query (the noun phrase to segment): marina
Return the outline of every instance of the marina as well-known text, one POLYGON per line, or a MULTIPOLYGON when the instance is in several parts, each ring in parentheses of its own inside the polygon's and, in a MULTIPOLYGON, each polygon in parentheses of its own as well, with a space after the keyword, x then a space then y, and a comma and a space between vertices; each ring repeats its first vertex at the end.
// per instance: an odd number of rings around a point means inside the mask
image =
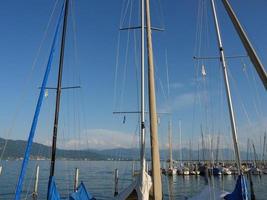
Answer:
MULTIPOLYGON (((41 19, 46 26, 38 31, 34 25, 26 41, 21 41, 25 48, 35 48, 35 56, 31 52, 32 64, 25 77, 26 68, 18 68, 16 64, 7 60, 16 43, 10 42, 11 46, 2 40, 7 51, 3 64, 14 68, 15 73, 22 73, 13 80, 9 88, 3 87, 3 99, 7 106, 2 109, 6 113, 0 116, 0 132, 0 199, 93 200, 99 199, 130 200, 265 200, 267 181, 267 117, 266 97, 267 82, 265 44, 256 40, 258 32, 252 27, 257 25, 240 15, 238 5, 234 0, 199 0, 195 3, 186 1, 172 5, 195 9, 192 13, 184 9, 177 13, 169 2, 157 0, 122 0, 100 6, 101 2, 93 1, 52 0, 41 5, 31 2, 26 5, 46 9, 43 14, 38 15, 38 8, 30 12, 21 4, 16 5, 16 9, 23 7, 21 16, 32 23, 41 19), (36 51, 37 39, 40 45, 36 51), (115 25, 115 18, 119 24, 115 25)), ((24 66, 29 65, 28 57, 21 58, 24 66)), ((253 11, 262 20, 266 16, 259 12, 253 11)), ((20 24, 17 28, 23 33, 28 32, 20 24)), ((16 32, 5 26, 10 36, 16 32)), ((17 19, 13 16, 8 23, 14 23, 17 19)), ((13 71, 6 68, 3 73, 9 74, 13 71)), ((255 8, 262 10, 260 4, 255 3, 255 8)), ((248 3, 239 8, 249 9, 248 3)), ((1 81, 5 79, 12 75, 2 76, 1 81)), ((14 58, 21 55, 15 52, 14 58)), ((6 3, 7 8, 13 3, 6 3)))

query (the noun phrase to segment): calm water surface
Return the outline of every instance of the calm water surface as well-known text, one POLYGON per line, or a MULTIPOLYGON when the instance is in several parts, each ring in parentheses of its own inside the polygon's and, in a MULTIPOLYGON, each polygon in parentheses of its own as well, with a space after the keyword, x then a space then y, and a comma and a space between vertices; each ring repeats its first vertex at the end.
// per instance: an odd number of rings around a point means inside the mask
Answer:
MULTIPOLYGON (((120 191, 132 182, 131 174, 132 166, 132 162, 122 161, 57 161, 55 174, 57 186, 62 197, 67 196, 67 194, 73 190, 74 172, 77 166, 80 170, 80 178, 85 184, 88 190, 96 199, 103 200, 111 199, 114 192, 114 169, 119 168, 119 185, 120 191)), ((175 199, 179 200, 185 199, 185 195, 189 197, 201 191, 205 186, 205 181, 203 177, 187 176, 186 177, 178 176, 170 177, 162 176, 164 191, 164 199, 175 199)), ((31 194, 33 190, 35 168, 37 163, 40 165, 39 197, 39 199, 46 199, 46 194, 49 172, 49 161, 30 161, 23 189, 23 199, 31 199, 31 194)), ((0 199, 8 200, 13 198, 17 179, 21 165, 21 161, 5 161, 2 163, 3 167, 2 175, 0 177, 0 199)), ((257 176, 253 176, 254 184, 254 188, 257 200, 267 200, 267 175, 263 175, 261 178, 257 176)), ((236 176, 224 176, 223 178, 215 177, 213 181, 210 179, 210 185, 229 191, 233 190, 236 176)))

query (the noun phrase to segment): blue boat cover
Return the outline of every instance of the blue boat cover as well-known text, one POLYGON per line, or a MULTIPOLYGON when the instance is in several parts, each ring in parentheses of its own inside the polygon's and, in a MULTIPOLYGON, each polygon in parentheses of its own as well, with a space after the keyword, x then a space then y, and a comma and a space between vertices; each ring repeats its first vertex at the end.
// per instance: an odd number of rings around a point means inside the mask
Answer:
POLYGON ((82 181, 78 188, 76 192, 74 192, 67 198, 60 198, 60 196, 58 190, 57 190, 55 181, 54 177, 51 177, 49 181, 49 185, 47 199, 50 200, 95 200, 91 194, 87 192, 87 191, 83 183, 82 181))
POLYGON ((239 175, 238 177, 234 191, 230 194, 227 195, 223 198, 226 200, 246 200, 250 199, 248 197, 248 192, 246 180, 244 176, 243 175, 239 175))
POLYGON ((217 167, 213 167, 213 173, 212 171, 213 175, 217 176, 220 175, 221 170, 217 167))
POLYGON ((84 182, 81 182, 78 188, 77 192, 75 192, 71 194, 69 199, 72 200, 93 200, 96 198, 92 198, 94 197, 89 193, 87 191, 83 183, 84 182))
POLYGON ((50 177, 49 181, 49 185, 47 197, 48 200, 60 200, 60 196, 57 190, 55 181, 53 176, 51 177, 50 177))
POLYGON ((53 57, 55 50, 56 43, 61 22, 62 21, 64 4, 63 4, 59 18, 57 24, 56 30, 51 48, 50 53, 42 83, 41 88, 38 99, 31 127, 29 134, 27 143, 25 151, 21 169, 17 184, 16 189, 14 200, 20 200, 21 191, 22 191, 23 182, 25 175, 30 155, 32 145, 35 133, 42 104, 48 79, 51 68, 53 57))

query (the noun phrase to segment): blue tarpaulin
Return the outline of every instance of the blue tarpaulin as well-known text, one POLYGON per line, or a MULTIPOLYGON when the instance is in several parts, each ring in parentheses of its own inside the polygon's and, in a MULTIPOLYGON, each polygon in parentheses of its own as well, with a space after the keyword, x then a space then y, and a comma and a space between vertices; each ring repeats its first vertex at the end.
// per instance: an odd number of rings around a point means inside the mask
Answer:
POLYGON ((47 199, 50 200, 95 200, 91 194, 87 192, 87 191, 82 181, 78 188, 76 192, 74 192, 67 198, 60 198, 59 192, 58 192, 54 178, 55 177, 50 177, 49 181, 49 185, 47 199))
POLYGON ((87 191, 83 183, 82 181, 78 188, 77 192, 72 193, 70 196, 70 200, 94 200, 93 196, 89 193, 87 191))
POLYGON ((49 185, 47 197, 48 200, 60 200, 60 196, 57 190, 55 181, 53 176, 49 178, 49 185))
POLYGON ((230 194, 227 195, 223 198, 226 200, 246 200, 250 199, 248 197, 248 191, 245 177, 243 175, 239 175, 238 177, 234 191, 230 194))

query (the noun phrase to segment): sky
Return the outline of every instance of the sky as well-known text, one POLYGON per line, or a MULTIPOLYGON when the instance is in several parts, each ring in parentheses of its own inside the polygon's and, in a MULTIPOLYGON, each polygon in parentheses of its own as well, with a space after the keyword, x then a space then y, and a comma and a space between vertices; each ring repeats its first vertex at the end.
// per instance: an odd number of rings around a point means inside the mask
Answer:
MULTIPOLYGON (((138 111, 140 98, 140 31, 119 31, 121 27, 138 26, 140 19, 138 0, 81 0, 72 1, 68 23, 63 78, 63 86, 73 86, 80 85, 81 89, 63 91, 60 116, 59 137, 58 143, 60 148, 77 149, 81 148, 102 149, 124 147, 122 148, 138 147, 138 116, 133 114, 123 115, 114 115, 113 111, 138 111)), ((201 125, 206 136, 206 144, 212 136, 220 135, 222 147, 231 147, 230 125, 220 63, 216 60, 199 62, 192 59, 193 56, 218 56, 216 39, 209 1, 205 1, 204 7, 196 0, 151 0, 151 8, 152 26, 165 29, 162 31, 152 31, 156 79, 157 111, 171 113, 173 140, 173 148, 188 147, 189 141, 193 141, 193 149, 200 143, 200 129, 201 125), (207 73, 205 80, 201 75, 201 65, 204 65, 207 73), (181 121, 181 139, 180 143, 179 121, 181 121)), ((49 53, 62 0, 29 0, 23 1, 11 0, 0 3, 0 64, 1 68, 0 79, 0 137, 12 139, 27 139, 41 83, 49 53)), ((262 144, 263 133, 267 128, 267 94, 248 58, 228 60, 230 82, 236 116, 240 146, 245 150, 247 138, 253 138, 259 149, 262 144)), ((267 16, 266 12, 267 4, 266 0, 248 1, 230 0, 231 3, 264 65, 266 70, 267 60, 267 16)), ((220 1, 216 0, 218 15, 226 56, 241 55, 246 54, 238 37, 220 1)), ((52 138, 52 127, 55 102, 55 92, 50 90, 43 104, 36 134, 35 141, 50 145, 52 138)), ((161 149, 168 146, 167 136, 169 115, 159 115, 159 139, 161 149)), ((60 44, 58 40, 48 86, 55 87, 60 44)), ((147 139, 149 135, 148 117, 146 117, 147 139)), ((146 111, 148 109, 146 94, 146 111)))

